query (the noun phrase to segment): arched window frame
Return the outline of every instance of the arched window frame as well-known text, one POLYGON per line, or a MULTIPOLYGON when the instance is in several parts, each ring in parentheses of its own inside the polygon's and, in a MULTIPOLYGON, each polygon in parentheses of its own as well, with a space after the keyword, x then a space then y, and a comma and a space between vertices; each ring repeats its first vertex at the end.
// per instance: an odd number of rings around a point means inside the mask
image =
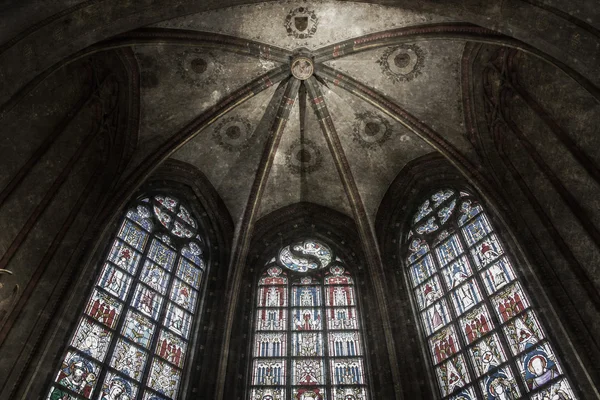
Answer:
MULTIPOLYGON (((359 295, 359 290, 356 280, 346 264, 330 249, 332 256, 330 264, 326 267, 302 272, 290 270, 282 263, 277 255, 271 258, 258 273, 252 291, 252 328, 249 363, 248 368, 247 398, 254 400, 261 400, 270 394, 273 400, 296 399, 302 399, 302 389, 310 389, 319 388, 316 399, 345 399, 346 389, 349 389, 348 394, 354 395, 356 400, 365 400, 370 398, 368 363, 364 331, 364 324, 359 295), (320 315, 324 315, 333 308, 325 304, 329 297, 325 292, 327 288, 335 284, 324 283, 327 279, 333 277, 332 269, 342 270, 341 274, 349 279, 347 286, 351 287, 354 297, 352 308, 356 310, 356 327, 346 329, 350 332, 356 332, 358 338, 359 348, 355 356, 330 356, 330 338, 329 333, 336 330, 330 328, 327 318, 322 319, 321 325, 323 353, 322 358, 325 384, 312 386, 304 385, 294 385, 292 381, 292 361, 302 359, 302 357, 293 356, 291 348, 294 342, 294 336, 304 332, 294 328, 291 313, 297 307, 293 305, 292 294, 295 287, 307 285, 318 286, 321 300, 320 315), (256 377, 255 363, 262 358, 257 352, 257 335, 267 332, 258 328, 259 314, 261 310, 269 308, 259 305, 261 288, 270 285, 261 284, 274 268, 280 271, 279 277, 285 276, 285 283, 277 285, 285 289, 287 300, 287 306, 277 308, 287 311, 286 329, 282 331, 285 336, 286 354, 278 357, 286 362, 285 385, 281 385, 283 391, 271 390, 259 391, 263 386, 256 384, 256 377), (332 382, 331 368, 336 359, 359 359, 362 367, 361 383, 353 385, 337 385, 332 382), (294 391, 294 388, 301 389, 300 391, 294 391)), ((293 245, 307 241, 313 241, 312 236, 292 241, 293 245)), ((277 251, 278 254, 287 246, 284 246, 277 251)), ((303 358, 320 358, 308 356, 303 358)), ((325 242, 315 240, 320 243, 325 242)))
MULTIPOLYGON (((401 249, 406 284, 411 293, 410 299, 421 337, 442 399, 471 399, 478 398, 491 399, 502 398, 493 396, 487 385, 495 380, 508 382, 499 372, 494 378, 494 374, 510 364, 516 388, 519 393, 517 398, 542 399, 544 395, 554 396, 560 394, 558 382, 564 382, 560 389, 568 388, 564 393, 576 398, 565 372, 564 363, 559 375, 532 389, 521 377, 521 372, 518 368, 518 362, 527 359, 527 355, 534 356, 532 349, 547 345, 558 365, 562 363, 551 343, 548 334, 536 314, 535 300, 530 297, 523 285, 518 265, 506 242, 490 220, 490 216, 477 198, 467 191, 444 185, 422 198, 416 211, 409 213, 410 232, 405 235, 401 249), (512 316, 501 322, 490 300, 515 284, 520 285, 524 298, 522 304, 526 305, 518 312, 518 316, 532 315, 543 335, 532 347, 524 348, 514 354, 505 332, 509 325, 514 325, 517 318, 512 316), (459 357, 463 358, 463 365, 470 376, 470 382, 463 386, 473 388, 473 392, 458 389, 445 393, 438 375, 440 367, 459 357), (458 322, 484 303, 495 328, 467 343, 467 337, 461 333, 458 322), (479 373, 477 364, 470 356, 470 350, 477 348, 485 349, 479 344, 494 336, 504 354, 505 360, 486 372, 479 373), (486 273, 504 257, 512 268, 514 277, 507 284, 500 286, 490 294, 485 281, 486 273), (472 279, 478 287, 481 300, 475 301, 475 305, 457 316, 453 306, 455 301, 452 297, 472 279), (440 359, 436 354, 432 339, 451 326, 455 327, 453 334, 461 348, 449 356, 440 359), (443 300, 447 302, 450 319, 431 332, 421 315, 443 300), (455 286, 448 288, 448 280, 442 270, 450 267, 463 256, 467 259, 473 273, 455 286), (504 251, 480 267, 475 258, 476 248, 496 234, 500 245, 504 251), (460 231, 483 215, 492 230, 470 244, 460 231), (455 233, 463 250, 458 256, 442 266, 437 255, 438 248, 454 238, 455 233), (411 268, 427 257, 431 254, 432 272, 417 284, 411 273, 411 268), (426 300, 424 289, 420 300, 418 291, 434 280, 434 275, 438 276, 438 283, 443 292, 440 296, 431 300, 431 304, 422 305, 426 300), (432 195, 447 190, 453 190, 454 194, 440 201, 438 205, 417 221, 419 213, 423 211, 426 199, 433 203, 432 195), (473 209, 478 206, 481 210, 471 215, 459 226, 458 221, 460 217, 463 201, 470 201, 473 209), (415 256, 419 251, 410 253, 410 247, 416 248, 414 239, 426 241, 430 248, 419 256, 415 256), (437 213, 450 206, 455 201, 455 207, 448 218, 442 224, 442 216, 437 213), (444 231, 449 231, 440 240, 436 239, 444 231), (426 223, 430 229, 421 229, 417 232, 426 223), (432 215, 434 220, 429 224, 432 215)), ((529 375, 534 376, 533 370, 529 375)))
MULTIPOLYGON (((110 387, 105 384, 105 377, 109 376, 131 381, 131 378, 111 365, 119 340, 128 341, 123 329, 129 312, 135 312, 156 324, 146 350, 141 346, 131 346, 148 352, 143 369, 137 384, 136 394, 129 396, 129 400, 140 399, 144 400, 178 398, 184 394, 184 378, 189 375, 191 365, 190 360, 195 357, 194 345, 198 340, 198 329, 203 310, 203 306, 208 277, 211 271, 210 247, 206 230, 201 218, 196 215, 196 204, 186 204, 185 198, 176 193, 171 195, 170 190, 161 190, 157 192, 151 191, 131 202, 119 220, 116 232, 111 235, 107 249, 99 264, 94 283, 86 297, 85 306, 71 332, 62 360, 52 377, 44 398, 53 399, 54 388, 74 399, 101 398, 110 387), (102 362, 74 347, 80 324, 84 320, 98 322, 90 316, 90 304, 95 292, 103 292, 99 285, 107 265, 115 269, 119 261, 115 257, 116 243, 120 241, 133 248, 133 245, 124 242, 119 236, 128 221, 134 223, 138 227, 146 226, 147 235, 143 249, 138 254, 137 266, 132 276, 125 265, 123 267, 130 281, 125 299, 117 299, 121 304, 121 311, 119 320, 111 330, 104 326, 112 334, 102 362), (170 247, 175 253, 170 270, 160 267, 161 273, 168 275, 162 294, 162 302, 155 321, 148 315, 144 315, 134 304, 138 286, 148 289, 150 285, 141 279, 147 261, 157 263, 149 257, 153 240, 170 247), (91 386, 91 390, 84 389, 79 393, 58 384, 65 371, 65 367, 70 368, 70 354, 75 354, 79 362, 90 365, 96 364, 100 369, 100 373, 91 386), (179 378, 175 393, 162 393, 150 386, 150 379, 154 379, 153 372, 155 363, 178 373, 179 378), (163 338, 163 334, 187 341, 184 358, 162 357, 159 353, 158 341, 163 338), (174 296, 176 287, 182 289, 193 284, 178 268, 185 263, 199 267, 201 273, 197 278, 198 285, 196 290, 190 287, 183 291, 192 294, 193 301, 189 302, 189 309, 184 310, 184 301, 187 296, 174 296), (186 335, 179 335, 167 325, 169 310, 181 309, 184 315, 191 315, 186 335), (175 211, 169 211, 165 201, 170 198, 176 200, 175 211), (198 246, 197 251, 190 252, 189 241, 194 241, 198 246), (165 212, 170 213, 170 221, 164 226, 159 219, 165 220, 165 212), (150 212, 140 212, 140 207, 146 207, 150 212), (157 201, 160 196, 165 202, 157 201)), ((105 290, 104 295, 115 295, 105 290)))

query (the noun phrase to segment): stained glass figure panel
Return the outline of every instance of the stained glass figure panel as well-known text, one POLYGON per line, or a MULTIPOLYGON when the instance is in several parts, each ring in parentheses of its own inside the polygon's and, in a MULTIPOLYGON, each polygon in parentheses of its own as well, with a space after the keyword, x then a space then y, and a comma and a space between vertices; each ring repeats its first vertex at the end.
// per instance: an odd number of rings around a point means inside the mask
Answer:
POLYGON ((482 278, 486 287, 488 294, 492 294, 515 279, 515 275, 510 262, 506 257, 503 257, 488 268, 482 272, 482 278))
POLYGON ((416 295, 418 307, 420 311, 427 307, 431 305, 442 296, 443 292, 439 279, 439 277, 436 273, 433 278, 428 281, 420 286, 414 291, 416 295))
POLYGON ((527 353, 519 358, 518 361, 521 376, 528 390, 532 390, 542 386, 554 378, 558 377, 562 374, 562 370, 552 350, 548 344, 545 344, 537 347, 531 347, 527 353))
POLYGON ((478 398, 473 387, 469 387, 462 390, 455 395, 449 397, 449 400, 477 400, 478 398))
POLYGON ((352 306, 356 305, 355 300, 354 291, 352 286, 329 286, 325 289, 326 297, 326 306, 352 306))
POLYGON ((133 342, 143 347, 148 348, 153 335, 154 334, 155 326, 148 318, 136 312, 129 310, 126 317, 121 333, 124 336, 133 342))
POLYGON ((292 359, 292 385, 321 385, 325 384, 324 365, 322 358, 314 359, 301 358, 303 359, 292 359))
POLYGON ((138 212, 132 210, 127 212, 127 218, 134 221, 148 232, 153 232, 153 223, 146 217, 144 217, 146 209, 142 206, 138 206, 138 212))
POLYGON ((191 326, 192 319, 190 314, 174 304, 169 302, 165 319, 165 326, 172 331, 182 336, 187 340, 191 326))
POLYGON ((309 387, 296 387, 292 388, 292 399, 295 400, 327 400, 327 396, 325 388, 321 387, 307 386, 309 387))
POLYGON ((445 200, 449 199, 453 194, 454 196, 454 191, 450 189, 445 189, 435 193, 431 198, 434 203, 434 207, 437 207, 442 204, 445 200))
POLYGON ((419 208, 413 220, 414 223, 416 223, 423 219, 424 217, 432 212, 432 208, 430 206, 430 201, 426 200, 419 208))
POLYGON ((109 371, 105 377, 102 386, 100 400, 120 400, 122 399, 126 400, 133 399, 137 396, 138 386, 133 381, 123 378, 109 371))
POLYGON ((348 385, 363 384, 365 383, 364 376, 364 368, 362 358, 345 358, 343 359, 330 359, 330 371, 332 384, 337 385, 348 385))
POLYGON ((442 274, 444 277, 447 287, 451 289, 455 288, 468 279, 472 274, 472 270, 467 258, 463 256, 442 270, 442 274))
POLYGON ((103 326, 95 323, 83 316, 80 321, 75 334, 71 342, 72 346, 80 350, 81 352, 90 356, 101 362, 104 361, 112 335, 110 331, 103 326))
POLYGON ((292 310, 293 326, 292 330, 297 331, 307 331, 322 330, 322 317, 320 308, 303 308, 301 309, 297 308, 292 310))
POLYGON ((501 321, 505 322, 514 316, 526 309, 529 305, 527 299, 518 283, 516 283, 501 291, 496 295, 491 298, 493 304, 497 314, 501 321))
MULTIPOLYGON (((87 359, 74 352, 69 351, 64 358, 59 372, 55 380, 60 385, 86 398, 90 398, 96 384, 100 369, 98 364, 87 359)), ((58 392, 63 393, 58 387, 50 396, 58 396, 58 392)), ((56 398, 61 399, 61 396, 56 398)))
POLYGON ((427 254, 426 256, 422 258, 418 261, 410 266, 410 272, 413 284, 413 286, 417 286, 434 274, 435 268, 431 254, 427 254))
POLYGON ((333 332, 329 332, 329 355, 337 357, 348 356, 357 356, 362 355, 362 350, 359 332, 355 331, 345 332, 339 332, 335 331, 333 332))
POLYGON ((178 388, 181 375, 180 371, 168 363, 155 358, 152 363, 150 374, 148 380, 148 386, 160 393, 172 399, 176 398, 178 388))
POLYGON ((188 246, 184 246, 181 251, 181 254, 189 260, 193 262, 198 267, 204 268, 204 262, 202 259, 202 251, 199 245, 194 242, 190 242, 188 246))
POLYGON ((134 296, 132 300, 132 305, 143 313, 152 318, 157 319, 162 304, 163 298, 158 293, 142 284, 138 284, 135 291, 134 296))
POLYGON ((464 312, 469 310, 481 301, 482 298, 480 290, 477 283, 474 278, 462 284, 451 293, 451 297, 454 308, 457 315, 460 315, 464 312))
POLYGON ((416 232, 420 234, 427 234, 436 231, 439 227, 434 217, 430 217, 426 222, 421 225, 416 227, 416 232))
POLYGON ((446 223, 451 216, 456 206, 456 199, 452 201, 445 207, 441 208, 438 212, 438 217, 440 218, 440 222, 442 225, 446 223))
POLYGON ((480 376, 489 372, 494 368, 506 361, 506 355, 503 350, 497 334, 493 334, 485 337, 474 344, 468 351, 469 356, 473 362, 477 376, 480 376))
POLYGON ((177 254, 174 250, 168 247, 160 241, 155 238, 152 242, 148 255, 149 258, 167 270, 171 271, 177 254))
POLYGON ((281 331, 287 329, 287 309, 257 309, 257 323, 256 330, 281 331))
POLYGON ((465 240, 466 239, 468 246, 472 246, 477 242, 482 239, 490 233, 491 233, 492 229, 487 219, 486 215, 482 213, 471 222, 469 223, 462 229, 465 240))
POLYGON ((329 308, 325 311, 327 315, 327 325, 330 330, 353 329, 358 329, 358 322, 356 314, 356 309, 352 307, 346 308, 329 308))
POLYGON ((175 335, 166 330, 162 329, 156 346, 156 354, 171 363, 180 368, 182 367, 185 360, 187 343, 178 336, 175 335))
POLYGON ((316 286, 292 286, 292 306, 309 307, 316 307, 321 305, 321 291, 320 287, 316 286))
POLYGON ((78 398, 65 391, 65 390, 57 386, 52 386, 48 394, 47 400, 79 400, 78 398))
POLYGON ((122 339, 119 339, 114 350, 110 364, 114 369, 125 375, 138 381, 141 379, 146 361, 148 355, 143 351, 122 339))
POLYGON ((166 292, 169 279, 169 274, 162 268, 150 261, 146 259, 144 266, 140 275, 139 279, 146 284, 146 285, 164 295, 166 292))
POLYGON ((442 267, 446 265, 453 260, 459 256, 463 251, 462 246, 456 234, 453 234, 447 241, 439 245, 435 250, 436 255, 442 267))
POLYGON ((123 242, 117 239, 114 242, 109 254, 108 259, 113 263, 119 267, 125 270, 131 274, 135 274, 140 260, 141 259, 141 255, 123 242))
POLYGON ((258 291, 258 301, 257 305, 260 307, 283 307, 287 306, 287 295, 288 289, 284 286, 259 286, 258 291))
POLYGON ((263 388, 259 387, 257 388, 253 388, 251 392, 251 400, 282 400, 286 399, 286 393, 285 388, 273 388, 267 387, 263 388))
POLYGON ((334 400, 339 400, 337 399, 346 400, 368 400, 369 398, 366 391, 364 387, 355 387, 333 386, 332 389, 332 396, 334 400))
POLYGON ((572 400, 576 399, 576 398, 567 380, 563 379, 552 384, 546 388, 532 395, 531 400, 545 400, 549 399, 554 400, 572 400))
POLYGON ((195 307, 197 298, 197 292, 189 286, 178 279, 175 279, 171 291, 170 295, 170 299, 180 306, 193 313, 195 311, 195 307))
POLYGON ((459 325, 466 341, 470 344, 487 333, 493 330, 495 327, 486 306, 482 305, 467 313, 460 319, 459 325))
POLYGON ((485 400, 516 399, 520 397, 520 391, 510 368, 506 367, 498 370, 487 376, 479 382, 485 400))
POLYGON ((269 333, 262 332, 255 334, 254 355, 256 357, 284 357, 287 353, 287 333, 269 333))
POLYGON ((536 344, 544 338, 540 325, 534 313, 529 311, 514 319, 503 327, 506 337, 507 337, 513 354, 517 354, 536 344))
POLYGON ((467 371, 465 360, 461 354, 442 364, 435 369, 440 388, 443 396, 446 396, 461 388, 464 388, 471 381, 467 371))
POLYGON ((438 364, 457 353, 461 349, 460 342, 457 336, 453 325, 449 325, 448 327, 441 330, 429 338, 429 347, 435 364, 438 364))
POLYGON ((274 386, 286 384, 286 360, 282 359, 255 359, 253 365, 253 385, 269 385, 274 386))
POLYGON ((193 264, 188 261, 184 258, 180 258, 177 270, 175 275, 191 286, 197 290, 200 285, 202 271, 193 264))
POLYGON ((324 352, 323 347, 323 334, 320 332, 301 332, 301 333, 292 333, 292 349, 291 356, 312 357, 322 357, 324 352))
POLYGON ((128 274, 118 268, 114 267, 107 263, 103 267, 98 283, 98 285, 108 292, 122 300, 124 300, 130 288, 132 279, 128 274))
POLYGON ((429 251, 429 247, 425 241, 419 238, 417 238, 413 240, 412 239, 409 249, 410 254, 408 258, 408 263, 414 263, 417 259, 421 257, 429 251))
POLYGON ((145 231, 138 225, 132 221, 125 219, 117 236, 139 251, 142 253, 148 239, 149 234, 145 231))
POLYGON ((170 215, 166 212, 162 211, 159 207, 155 205, 154 208, 154 212, 156 216, 163 226, 168 229, 169 228, 172 221, 172 219, 170 215))
POLYGON ((122 311, 122 304, 111 296, 96 289, 94 289, 84 312, 96 320, 111 328, 115 327, 122 311))
POLYGON ((431 307, 422 312, 421 316, 425 330, 427 335, 430 335, 434 332, 441 328, 449 322, 451 318, 449 313, 447 304, 445 298, 436 303, 431 307))
POLYGON ((475 261, 477 269, 481 269, 494 261, 504 254, 503 248, 495 234, 492 234, 489 236, 480 243, 472 247, 470 251, 475 261))
POLYGON ((462 226, 468 221, 475 216, 479 214, 483 210, 481 206, 477 204, 478 205, 473 204, 472 200, 466 200, 461 203, 460 210, 461 214, 459 218, 459 226, 462 226))

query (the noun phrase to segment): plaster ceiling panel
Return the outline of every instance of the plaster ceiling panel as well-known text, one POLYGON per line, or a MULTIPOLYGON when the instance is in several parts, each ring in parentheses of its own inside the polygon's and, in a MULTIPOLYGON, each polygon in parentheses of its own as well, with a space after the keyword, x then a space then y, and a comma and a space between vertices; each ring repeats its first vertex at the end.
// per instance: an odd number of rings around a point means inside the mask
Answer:
POLYGON ((274 62, 266 62, 255 58, 217 50, 207 50, 186 46, 164 45, 136 46, 135 51, 140 67, 141 97, 140 101, 141 113, 138 145, 133 159, 128 168, 133 169, 146 157, 165 143, 168 138, 179 131, 190 122, 233 92, 276 66, 274 62))
POLYGON ((268 130, 273 121, 272 113, 265 114, 265 110, 269 110, 270 102, 276 102, 273 96, 276 91, 277 84, 245 102, 216 121, 175 152, 171 157, 193 165, 206 175, 224 201, 234 221, 238 222, 243 213, 263 150, 268 130))
POLYGON ((225 34, 268 44, 292 50, 302 47, 314 50, 329 44, 375 32, 402 27, 426 23, 449 22, 452 18, 434 14, 425 14, 401 8, 344 1, 301 2, 295 1, 280 1, 230 7, 190 15, 162 22, 153 26, 165 28, 173 28, 225 34))
POLYGON ((377 90, 432 128, 467 156, 473 151, 465 136, 462 105, 461 70, 461 61, 465 43, 461 41, 437 40, 385 47, 352 55, 324 63, 377 90))
POLYGON ((380 204, 389 186, 407 163, 428 153, 435 151, 431 146, 414 134, 369 104, 359 99, 348 92, 337 87, 333 90, 322 87, 326 102, 333 120, 352 173, 368 216, 373 220, 380 204))
POLYGON ((316 117, 307 101, 306 107, 305 124, 304 134, 300 132, 299 100, 297 100, 276 155, 275 162, 270 174, 266 191, 261 206, 261 217, 272 211, 301 201, 315 203, 352 216, 352 212, 332 157, 316 117))

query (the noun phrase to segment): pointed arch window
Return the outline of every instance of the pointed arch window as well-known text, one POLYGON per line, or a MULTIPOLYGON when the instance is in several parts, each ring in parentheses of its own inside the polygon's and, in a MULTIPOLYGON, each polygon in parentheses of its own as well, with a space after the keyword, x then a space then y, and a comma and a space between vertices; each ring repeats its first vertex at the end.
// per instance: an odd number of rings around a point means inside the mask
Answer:
POLYGON ((251 400, 327 400, 368 400, 368 393, 365 370, 364 350, 354 280, 339 258, 335 258, 330 248, 324 244, 313 240, 303 240, 282 248, 276 257, 267 264, 257 286, 251 372, 249 391, 251 400))
POLYGON ((183 373, 190 348, 191 333, 194 326, 203 278, 207 269, 203 254, 206 247, 198 224, 187 207, 174 198, 166 195, 159 195, 140 200, 127 211, 112 242, 95 283, 47 396, 51 400, 97 399, 106 400, 158 400, 178 398, 183 373))
POLYGON ((519 280, 512 257, 495 231, 482 205, 470 193, 443 188, 424 200, 411 220, 411 229, 405 244, 406 251, 407 279, 412 290, 418 316, 442 398, 456 400, 484 399, 488 400, 525 398, 537 400, 550 399, 576 399, 567 378, 524 289, 519 280))

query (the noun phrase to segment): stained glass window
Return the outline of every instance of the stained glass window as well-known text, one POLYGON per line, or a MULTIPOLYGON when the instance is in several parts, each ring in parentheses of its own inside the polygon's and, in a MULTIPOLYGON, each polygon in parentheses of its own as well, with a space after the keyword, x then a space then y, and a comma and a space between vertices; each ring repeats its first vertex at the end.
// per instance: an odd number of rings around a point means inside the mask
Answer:
POLYGON ((548 399, 574 400, 576 397, 524 289, 520 284, 513 260, 502 244, 481 204, 468 193, 447 188, 433 194, 418 207, 412 220, 412 229, 405 244, 406 251, 407 279, 414 295, 416 310, 428 348, 430 358, 442 398, 456 400, 483 399, 487 400, 524 398, 537 400, 548 399))
POLYGON ((84 311, 79 321, 47 396, 48 400, 81 399, 160 400, 177 398, 190 343, 190 336, 206 266, 203 260, 204 244, 198 224, 188 209, 173 197, 163 195, 140 200, 128 210, 110 247, 84 311))
POLYGON ((306 240, 283 247, 275 258, 268 263, 258 283, 256 297, 255 325, 252 356, 252 372, 249 382, 249 400, 326 400, 369 399, 365 370, 364 346, 360 329, 356 291, 353 279, 339 258, 334 257, 329 246, 314 240, 306 240))

